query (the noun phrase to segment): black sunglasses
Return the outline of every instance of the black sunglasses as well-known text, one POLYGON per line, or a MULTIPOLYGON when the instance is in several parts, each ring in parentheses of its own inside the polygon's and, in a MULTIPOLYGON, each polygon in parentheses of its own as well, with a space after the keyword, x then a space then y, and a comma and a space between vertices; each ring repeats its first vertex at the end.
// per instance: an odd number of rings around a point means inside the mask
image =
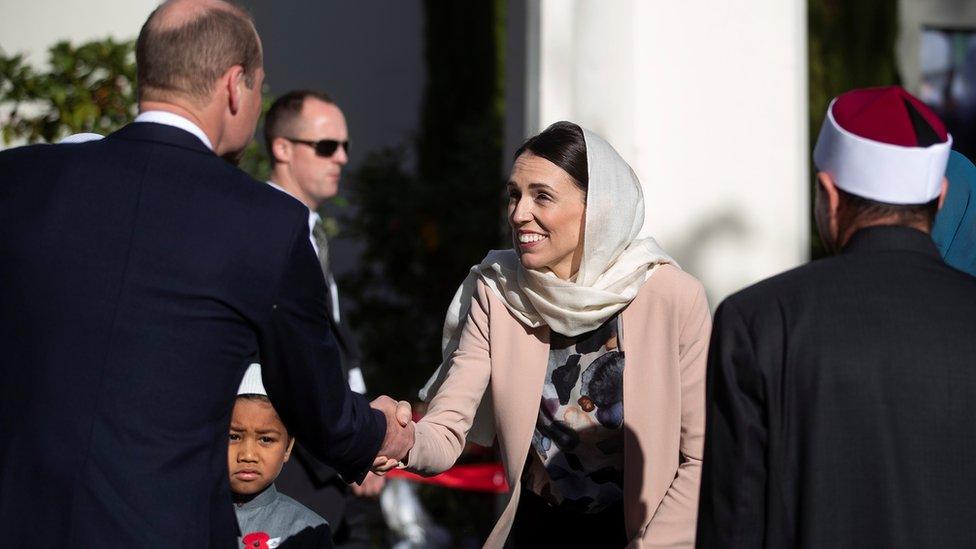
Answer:
POLYGON ((342 146, 346 154, 349 155, 349 141, 339 141, 330 139, 326 139, 315 141, 303 140, 285 137, 286 140, 296 143, 308 145, 314 148, 317 155, 324 157, 331 157, 337 150, 339 146, 342 146))

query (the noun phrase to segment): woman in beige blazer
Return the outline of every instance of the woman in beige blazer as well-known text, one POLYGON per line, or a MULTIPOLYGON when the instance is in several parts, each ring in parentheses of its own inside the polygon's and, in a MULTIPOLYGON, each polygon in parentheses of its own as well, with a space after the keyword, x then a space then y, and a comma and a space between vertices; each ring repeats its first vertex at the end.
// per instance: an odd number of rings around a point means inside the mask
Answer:
POLYGON ((422 394, 430 401, 426 416, 416 425, 416 442, 404 464, 420 474, 435 474, 452 467, 468 440, 488 445, 497 440, 511 490, 509 502, 484 546, 501 548, 509 539, 515 546, 692 547, 694 542, 704 421, 704 373, 710 327, 708 308, 701 283, 679 269, 651 238, 638 238, 644 210, 641 186, 630 168, 603 138, 564 121, 528 140, 517 152, 508 188, 508 214, 515 250, 493 251, 471 272, 451 306, 445 326, 444 362, 422 394))

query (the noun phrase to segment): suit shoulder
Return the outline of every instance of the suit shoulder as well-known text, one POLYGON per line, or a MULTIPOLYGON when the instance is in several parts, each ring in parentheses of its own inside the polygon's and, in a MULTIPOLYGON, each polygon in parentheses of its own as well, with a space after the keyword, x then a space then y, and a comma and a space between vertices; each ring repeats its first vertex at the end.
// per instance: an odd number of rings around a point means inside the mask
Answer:
POLYGON ((838 255, 810 262, 757 282, 729 296, 721 304, 733 307, 741 313, 747 313, 774 306, 782 300, 796 296, 808 288, 814 288, 830 282, 832 273, 840 260, 838 255))
POLYGON ((9 193, 20 191, 30 193, 39 192, 38 182, 49 181, 58 177, 72 166, 84 161, 86 157, 78 148, 83 145, 33 144, 0 151, 0 180, 5 184, 0 192, 5 196, 9 193))
POLYGON ((965 291, 971 292, 976 291, 976 277, 947 263, 943 262, 941 266, 945 276, 965 291))
POLYGON ((70 151, 72 147, 47 144, 33 144, 7 149, 0 151, 0 164, 5 165, 11 165, 20 162, 29 163, 35 161, 42 161, 46 164, 64 157, 66 153, 70 151))
POLYGON ((234 194, 243 193, 247 198, 252 207, 256 205, 263 223, 269 223, 276 219, 282 220, 289 225, 294 224, 296 219, 303 220, 307 223, 308 215, 308 210, 306 206, 293 197, 272 187, 264 181, 259 181, 246 172, 216 156, 206 156, 203 161, 213 177, 217 180, 226 182, 233 186, 234 194))
POLYGON ((57 150, 56 148, 49 144, 43 143, 18 146, 1 150, 0 151, 0 159, 7 160, 18 158, 27 155, 36 154, 48 151, 53 152, 57 150))
POLYGON ((241 172, 249 179, 256 184, 256 192, 261 200, 267 202, 269 206, 290 217, 298 215, 307 221, 309 213, 308 208, 301 202, 295 198, 287 194, 272 187, 267 183, 253 179, 248 174, 241 172))

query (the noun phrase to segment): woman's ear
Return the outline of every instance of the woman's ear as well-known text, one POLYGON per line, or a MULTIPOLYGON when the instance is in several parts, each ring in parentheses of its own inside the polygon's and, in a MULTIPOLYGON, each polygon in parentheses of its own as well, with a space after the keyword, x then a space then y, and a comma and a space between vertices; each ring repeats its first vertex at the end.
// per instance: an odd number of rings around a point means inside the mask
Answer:
POLYGON ((287 462, 290 458, 291 453, 295 443, 295 438, 289 435, 289 440, 284 456, 283 462, 287 462))

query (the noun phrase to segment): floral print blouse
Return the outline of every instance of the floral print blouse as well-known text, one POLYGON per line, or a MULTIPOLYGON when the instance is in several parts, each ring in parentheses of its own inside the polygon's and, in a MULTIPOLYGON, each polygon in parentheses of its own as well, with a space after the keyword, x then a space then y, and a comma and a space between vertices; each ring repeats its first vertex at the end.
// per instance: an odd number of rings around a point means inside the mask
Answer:
POLYGON ((618 316, 614 316, 598 329, 575 337, 551 333, 549 359, 532 447, 522 484, 554 506, 582 513, 595 513, 621 501, 623 478, 623 374, 624 362, 618 316))

